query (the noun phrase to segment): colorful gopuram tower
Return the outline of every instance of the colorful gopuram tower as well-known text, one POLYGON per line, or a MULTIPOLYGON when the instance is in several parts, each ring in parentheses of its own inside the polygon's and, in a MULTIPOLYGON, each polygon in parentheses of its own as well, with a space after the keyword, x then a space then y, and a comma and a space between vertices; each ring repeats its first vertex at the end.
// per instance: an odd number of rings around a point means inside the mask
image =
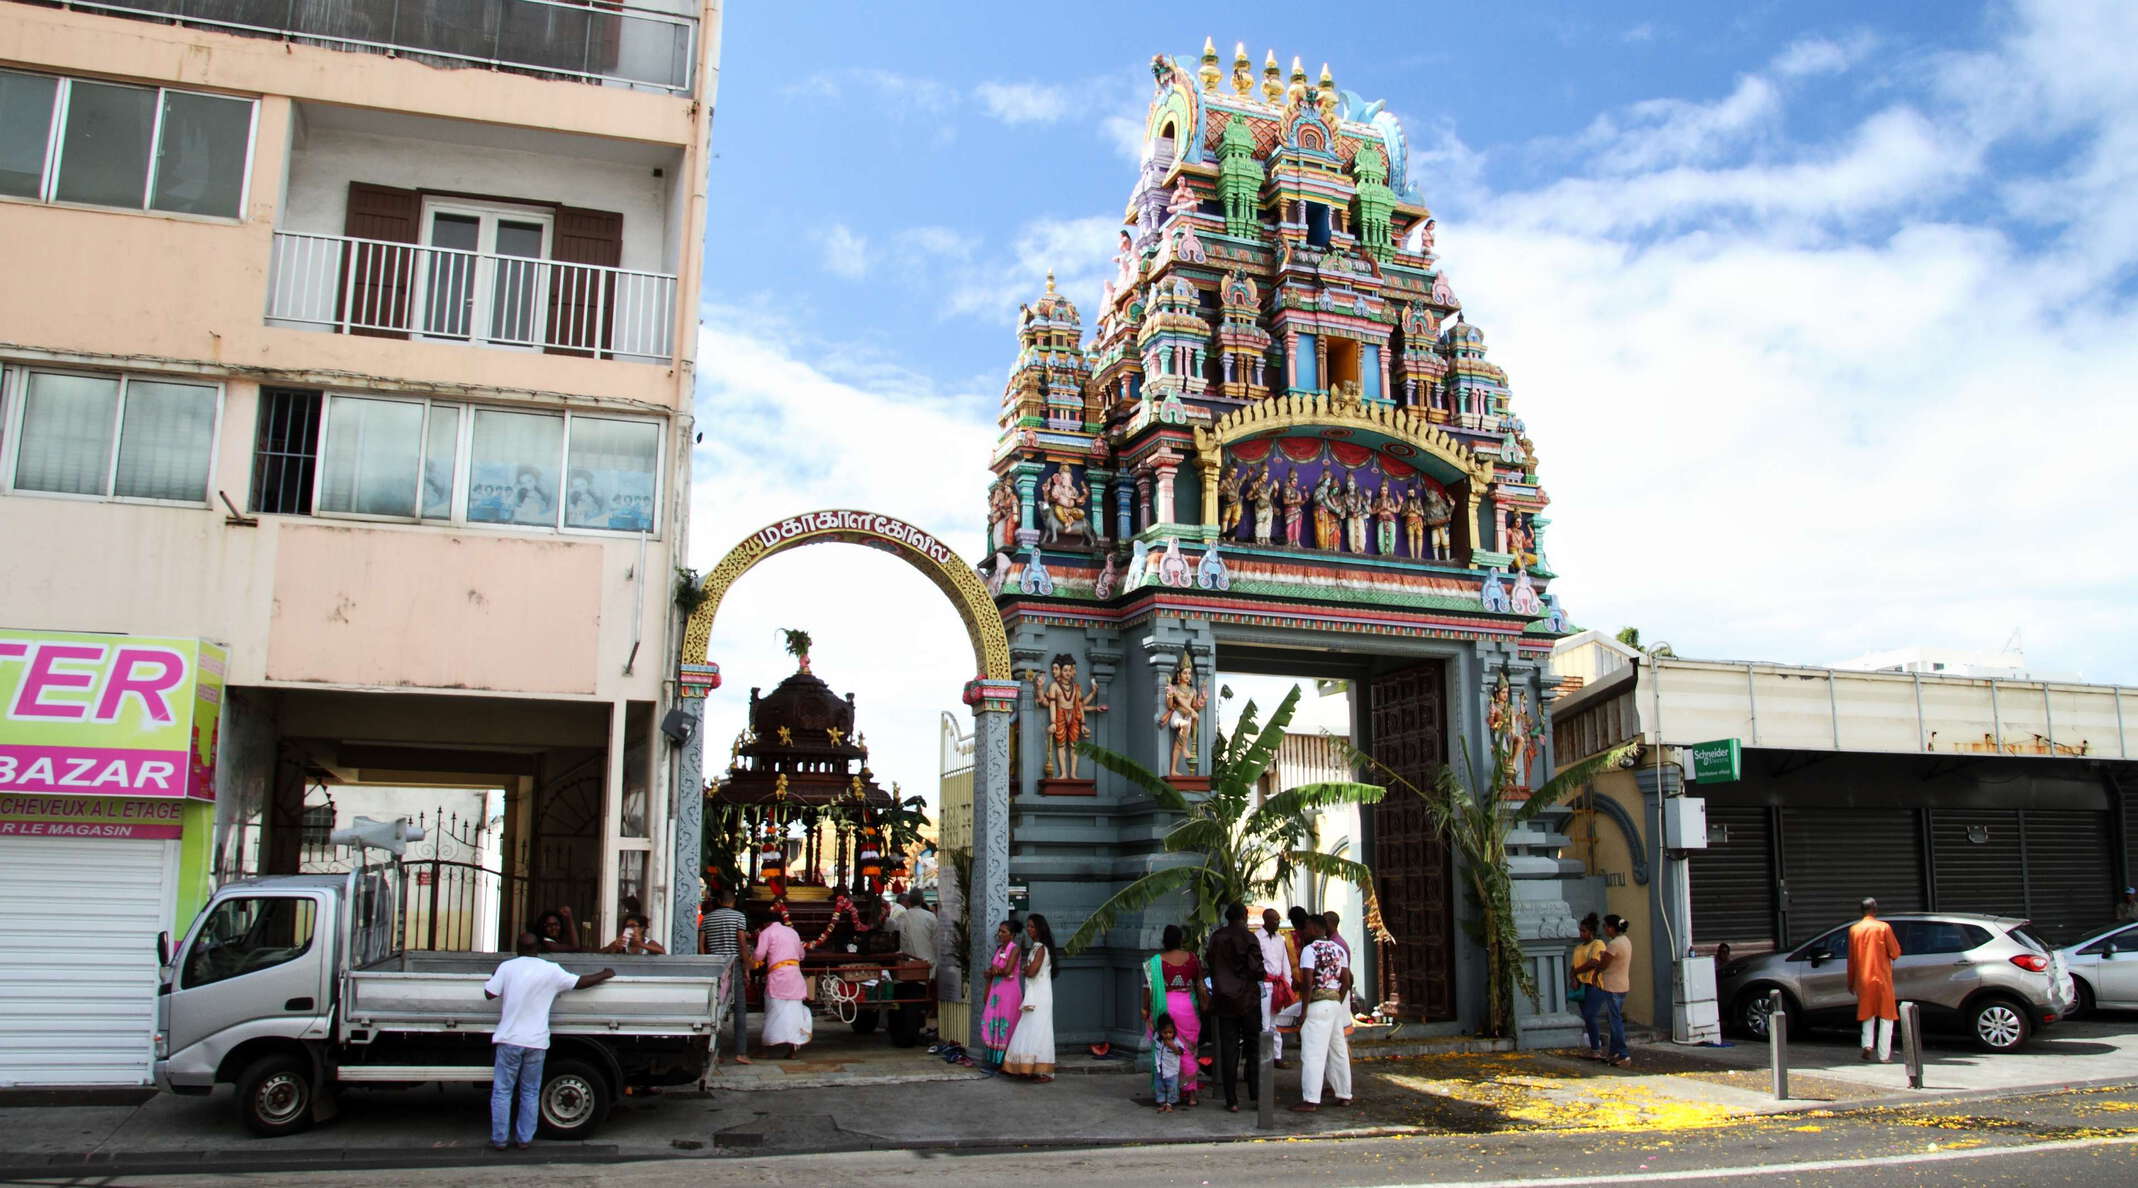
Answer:
MULTIPOLYGON (((1156 57, 1143 163, 1124 211, 1115 266, 1085 340, 1081 313, 1053 287, 1023 311, 993 464, 988 571, 1024 683, 1012 791, 1010 876, 1064 936, 1099 902, 1140 874, 1180 859, 1158 846, 1169 820, 1154 802, 1106 773, 1063 769, 1058 725, 1062 666, 1073 665, 1077 730, 1195 792, 1205 786, 1215 728, 1239 712, 1212 678, 1218 670, 1352 681, 1355 739, 1421 787, 1440 763, 1486 760, 1495 737, 1517 741, 1518 784, 1548 776, 1548 649, 1566 629, 1542 547, 1547 500, 1527 431, 1436 255, 1434 217, 1411 182, 1405 133, 1393 115, 1294 62, 1287 78, 1269 55, 1258 78, 1242 46, 1228 74, 1207 42, 1200 61, 1156 57)), ((1394 796, 1365 816, 1362 843, 1395 945, 1362 945, 1361 993, 1432 1025, 1475 1026, 1482 1001, 1481 959, 1454 924, 1462 908, 1452 862, 1414 798, 1394 796)), ((1137 1041, 1137 967, 1179 907, 1161 904, 1116 928, 1101 947, 1063 966, 1057 1025, 1064 1040, 1137 1041)), ((1541 987, 1564 986, 1564 940, 1575 932, 1550 819, 1515 839, 1522 924, 1541 987)), ((1576 1022, 1551 991, 1523 1015, 1525 1043, 1558 1042, 1576 1022)))

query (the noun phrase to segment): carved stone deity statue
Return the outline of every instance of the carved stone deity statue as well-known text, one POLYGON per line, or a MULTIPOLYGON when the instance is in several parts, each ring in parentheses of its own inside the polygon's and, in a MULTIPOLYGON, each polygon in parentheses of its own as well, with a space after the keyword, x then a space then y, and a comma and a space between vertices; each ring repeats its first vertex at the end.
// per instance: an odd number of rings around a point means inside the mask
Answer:
POLYGON ((1345 486, 1341 494, 1346 535, 1346 546, 1350 552, 1363 555, 1368 552, 1368 523, 1371 511, 1370 497, 1358 485, 1357 475, 1354 471, 1346 477, 1345 486))
POLYGON ((1314 546, 1331 551, 1341 548, 1340 524, 1344 509, 1344 495, 1336 486, 1332 468, 1325 468, 1313 492, 1315 531, 1314 546))
POLYGON ((1426 556, 1423 550, 1424 542, 1425 508, 1419 497, 1419 487, 1415 486, 1404 490, 1399 506, 1405 540, 1409 554, 1412 558, 1421 559, 1426 556))
POLYGON ((1075 658, 1065 653, 1056 655, 1050 663, 1048 676, 1042 680, 1033 672, 1037 700, 1049 713, 1049 738, 1053 771, 1062 778, 1077 779, 1079 755, 1076 744, 1087 737, 1086 713, 1105 712, 1106 706, 1093 704, 1097 696, 1096 681, 1087 689, 1080 685, 1075 658))
POLYGON ((1431 532, 1433 558, 1437 560, 1447 560, 1452 558, 1451 532, 1450 528, 1455 504, 1439 489, 1429 489, 1426 508, 1426 520, 1431 532))
POLYGON ((1172 743, 1167 775, 1172 776, 1193 775, 1180 769, 1183 759, 1194 762, 1196 738, 1200 715, 1207 703, 1207 696, 1197 683, 1192 661, 1184 649, 1171 680, 1164 689, 1157 721, 1160 728, 1172 730, 1172 743))
POLYGON ((1304 509, 1308 499, 1307 492, 1300 486, 1298 471, 1296 467, 1289 472, 1280 493, 1279 502, 1283 510, 1284 544, 1295 549, 1301 545, 1304 509))
POLYGON ((1269 469, 1265 468, 1254 481, 1247 497, 1254 510, 1254 539, 1257 544, 1266 546, 1272 543, 1274 534, 1277 483, 1269 469))
POLYGON ((1088 499, 1088 492, 1065 465, 1056 470, 1043 486, 1040 493, 1048 515, 1044 542, 1052 546, 1068 538, 1081 538, 1088 543, 1094 540, 1084 505, 1088 499))
POLYGON ((1395 494, 1395 485, 1393 481, 1384 478, 1382 485, 1373 497, 1372 512, 1375 524, 1375 539, 1376 551, 1382 556, 1393 556, 1396 551, 1396 521, 1400 506, 1395 494))
POLYGON ((1230 536, 1238 526, 1242 518, 1243 511, 1241 499, 1244 477, 1239 467, 1228 462, 1222 470, 1217 486, 1219 502, 1219 526, 1222 535, 1230 536))
POLYGON ((1004 477, 990 487, 988 497, 990 535, 989 540, 990 548, 1000 550, 1012 548, 1019 521, 1019 501, 1011 481, 1004 477))

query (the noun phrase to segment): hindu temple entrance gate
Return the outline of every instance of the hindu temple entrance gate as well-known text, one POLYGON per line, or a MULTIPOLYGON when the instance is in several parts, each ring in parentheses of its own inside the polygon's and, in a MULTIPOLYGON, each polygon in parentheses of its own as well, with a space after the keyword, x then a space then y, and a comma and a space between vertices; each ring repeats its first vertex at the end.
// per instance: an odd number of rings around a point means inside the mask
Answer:
MULTIPOLYGON (((1434 1021, 1454 1019, 1452 874, 1448 845, 1436 830, 1424 803, 1414 796, 1392 795, 1371 810, 1373 840, 1369 864, 1376 873, 1376 888, 1388 928, 1402 943, 1379 946, 1383 985, 1397 998, 1402 1016, 1434 1021)), ((1367 747, 1378 760, 1418 788, 1429 788, 1438 768, 1448 761, 1446 686, 1446 664, 1441 661, 1427 661, 1369 681, 1366 696, 1367 747)))
MULTIPOLYGON (((972 939, 971 968, 985 969, 992 953, 986 922, 1006 918, 1009 908, 1007 878, 1010 721, 1019 693, 1011 675, 1010 645, 989 591, 969 564, 930 533, 893 517, 850 508, 807 512, 773 523, 744 538, 706 575, 699 592, 702 598, 685 625, 678 675, 681 725, 670 724, 670 737, 683 736, 677 779, 672 946, 690 952, 697 944, 690 928, 703 889, 681 873, 700 869, 704 823, 703 697, 720 686, 719 666, 706 657, 715 616, 728 589, 757 563, 792 548, 828 542, 860 545, 885 551, 912 565, 948 596, 967 630, 973 650, 976 676, 966 684, 962 698, 975 714, 976 750, 971 811, 972 869, 970 886, 961 889, 970 918, 983 923, 968 929, 972 939)), ((947 952, 938 953, 937 968, 955 967, 947 952)), ((954 930, 946 926, 940 933, 941 945, 950 945, 954 930)))

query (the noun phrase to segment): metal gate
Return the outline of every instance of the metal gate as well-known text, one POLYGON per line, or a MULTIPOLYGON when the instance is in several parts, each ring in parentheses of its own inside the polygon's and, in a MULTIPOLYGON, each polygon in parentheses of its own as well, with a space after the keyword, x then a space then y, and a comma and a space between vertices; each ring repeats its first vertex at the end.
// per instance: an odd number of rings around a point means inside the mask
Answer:
POLYGON ((1858 917, 1861 898, 1876 897, 1885 912, 1922 911, 1926 902, 1917 814, 1914 809, 1786 808, 1781 813, 1784 905, 1787 933, 1784 944, 1795 944, 1858 917))
MULTIPOLYGON (((1372 809, 1373 849, 1371 860, 1384 920, 1398 943, 1379 948, 1384 995, 1394 995, 1401 1015, 1433 1021, 1455 1019, 1451 880, 1452 870, 1448 846, 1435 829, 1420 797, 1394 794, 1372 809)), ((1428 788, 1438 768, 1447 762, 1445 663, 1429 661, 1373 680, 1368 687, 1369 743, 1374 758, 1417 787, 1428 788)))
POLYGON ((1717 805, 1710 801, 1706 812, 1710 836, 1707 848, 1689 851, 1693 941, 1700 943, 1726 942, 1738 947, 1777 943, 1775 877, 1771 856, 1772 810, 1764 805, 1717 805))

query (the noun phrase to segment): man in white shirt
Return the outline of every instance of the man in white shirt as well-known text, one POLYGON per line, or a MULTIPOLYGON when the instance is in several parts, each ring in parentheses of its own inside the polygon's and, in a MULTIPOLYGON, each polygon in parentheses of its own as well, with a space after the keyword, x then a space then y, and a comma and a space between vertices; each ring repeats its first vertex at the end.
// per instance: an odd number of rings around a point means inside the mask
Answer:
POLYGON ((549 1018, 553 1000, 562 992, 590 987, 615 977, 614 969, 605 968, 595 973, 576 975, 540 957, 541 942, 532 932, 522 932, 517 941, 518 956, 502 964, 484 986, 485 999, 501 999, 499 1022, 493 1033, 494 1053, 491 1148, 505 1150, 517 1089, 518 1111, 515 1145, 522 1150, 530 1146, 536 1127, 543 1067, 550 1042, 549 1018))
POLYGON ((899 938, 899 952, 928 962, 932 974, 937 957, 937 918, 926 906, 921 892, 913 889, 906 897, 906 908, 897 918, 894 926, 899 938))
POLYGON ((1302 1112, 1317 1111, 1326 1079, 1337 1106, 1350 1106, 1352 1090, 1346 1027, 1351 1023, 1350 998, 1353 982, 1349 956, 1338 944, 1326 938, 1326 922, 1309 914, 1305 922, 1305 939, 1301 952, 1298 991, 1307 1004, 1299 1032, 1302 1101, 1291 1109, 1302 1112))
POLYGON ((1262 955, 1264 979, 1260 989, 1261 1023, 1263 1030, 1271 1034, 1271 1051, 1273 1064, 1283 1067, 1283 1038, 1277 1027, 1289 1021, 1291 1004, 1288 1000, 1283 1007, 1273 1010, 1273 997, 1279 984, 1288 987, 1292 984, 1291 948, 1280 930, 1283 919, 1275 909, 1263 909, 1262 926, 1254 934, 1262 955))

